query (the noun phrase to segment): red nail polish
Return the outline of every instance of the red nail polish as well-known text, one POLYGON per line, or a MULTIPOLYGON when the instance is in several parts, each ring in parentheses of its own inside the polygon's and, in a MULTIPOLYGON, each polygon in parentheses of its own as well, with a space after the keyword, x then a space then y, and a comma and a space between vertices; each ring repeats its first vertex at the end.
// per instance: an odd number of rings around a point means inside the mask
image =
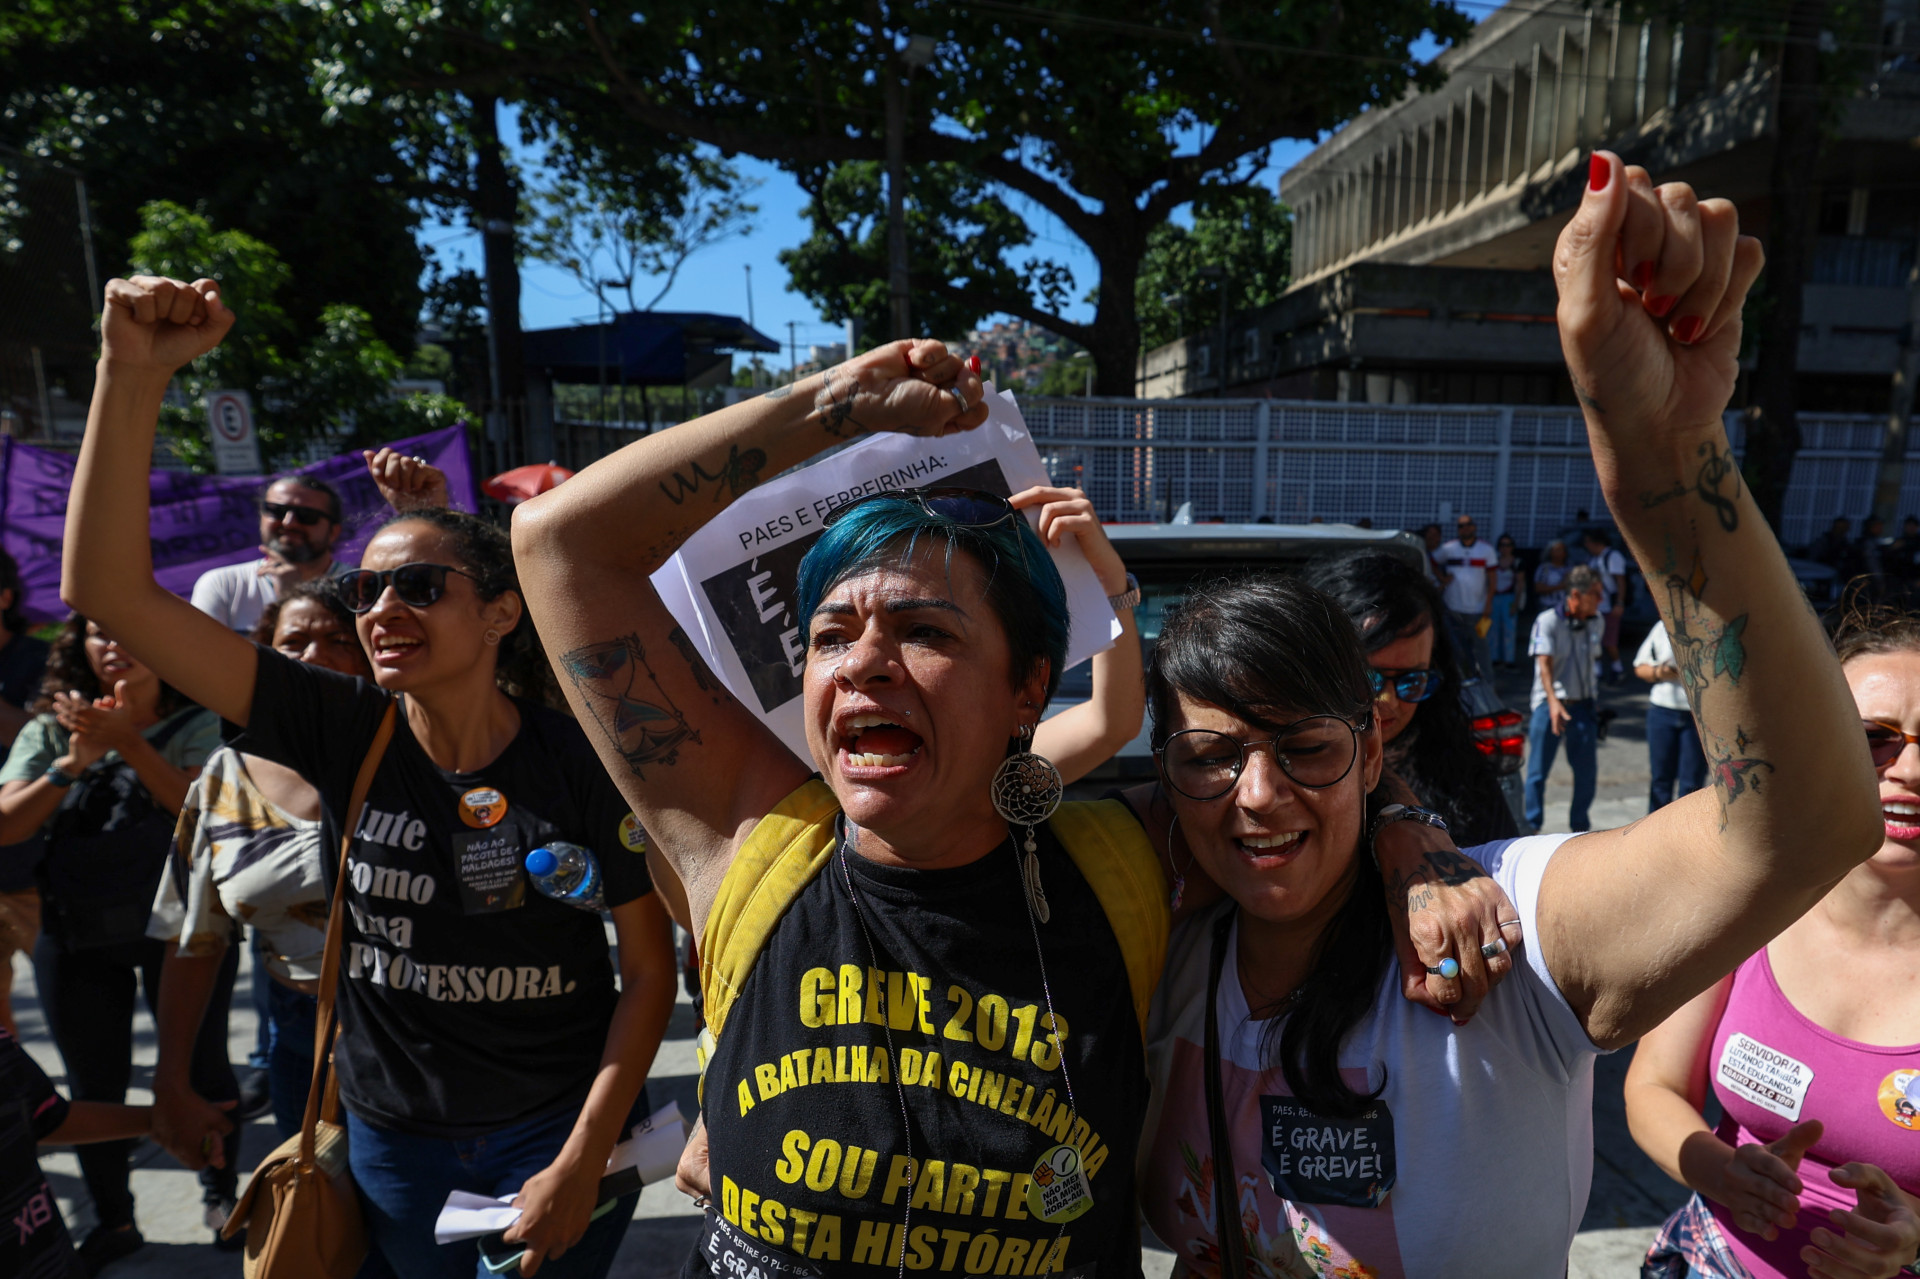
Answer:
POLYGON ((1610 181, 1611 173, 1610 163, 1598 153, 1590 157, 1590 189, 1596 192, 1604 190, 1610 181))
POLYGON ((980 357, 976 354, 968 356, 967 366, 972 373, 977 376, 981 373, 982 365, 980 357))
POLYGON ((1704 323, 1701 317, 1690 315, 1675 321, 1672 327, 1675 338, 1683 344, 1691 344, 1697 340, 1704 323))
POLYGON ((1677 303, 1677 296, 1660 295, 1645 299, 1645 304, 1648 311, 1657 318, 1664 318, 1677 303))
POLYGON ((1633 269, 1631 276, 1631 282, 1634 289, 1644 293, 1650 284, 1654 273, 1654 264, 1649 261, 1643 262, 1633 269))

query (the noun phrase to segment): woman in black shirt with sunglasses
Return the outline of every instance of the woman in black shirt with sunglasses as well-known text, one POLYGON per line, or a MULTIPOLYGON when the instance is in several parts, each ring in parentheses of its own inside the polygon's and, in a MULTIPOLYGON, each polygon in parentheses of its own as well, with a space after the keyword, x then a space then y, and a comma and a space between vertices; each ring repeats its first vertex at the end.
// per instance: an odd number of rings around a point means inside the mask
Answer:
POLYGON ((319 790, 325 823, 342 826, 355 776, 388 706, 397 704, 397 726, 352 834, 345 881, 329 885, 347 894, 338 997, 342 1033, 333 1055, 347 1112, 352 1168, 375 1249, 397 1275, 473 1275, 474 1245, 435 1246, 432 1222, 452 1189, 517 1198, 524 1212, 506 1236, 527 1251, 519 1271, 596 1279, 606 1273, 632 1212, 631 1196, 594 1219, 605 1162, 634 1109, 673 1000, 674 968, 666 917, 646 875, 643 837, 575 721, 539 701, 552 682, 523 606, 506 536, 487 521, 444 510, 413 511, 388 523, 340 585, 374 669, 374 684, 307 665, 250 644, 156 585, 147 541, 147 468, 160 398, 175 369, 212 348, 234 321, 213 283, 144 278, 109 283, 103 317, 103 358, 68 518, 63 593, 92 607, 166 680, 245 731, 242 749, 295 769, 319 790), (595 849, 620 948, 618 991, 601 918, 537 894, 521 869, 527 851, 558 839, 595 849))
POLYGON ((1461 693, 1461 668, 1440 594, 1427 577, 1395 556, 1368 551, 1342 556, 1314 567, 1307 575, 1311 584, 1336 599, 1361 632, 1375 690, 1374 712, 1387 747, 1387 764, 1420 798, 1422 804, 1442 814, 1460 847, 1471 847, 1520 834, 1490 761, 1477 747, 1461 693))

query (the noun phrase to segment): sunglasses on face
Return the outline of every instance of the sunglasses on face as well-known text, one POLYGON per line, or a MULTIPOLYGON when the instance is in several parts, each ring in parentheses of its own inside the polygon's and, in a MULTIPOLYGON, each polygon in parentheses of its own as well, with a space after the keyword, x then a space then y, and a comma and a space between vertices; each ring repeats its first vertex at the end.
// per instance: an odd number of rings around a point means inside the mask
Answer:
POLYGON ((1444 682, 1444 673, 1437 669, 1421 669, 1394 671, 1368 667, 1368 679, 1374 695, 1380 698, 1390 685, 1401 702, 1416 703, 1426 700, 1435 694, 1444 682))
POLYGON ((1310 789, 1321 789, 1338 783, 1349 773, 1357 755, 1358 728, 1337 716, 1316 716, 1282 727, 1272 739, 1243 743, 1230 735, 1210 730, 1184 730, 1169 737, 1159 752, 1166 780, 1173 789, 1192 800, 1207 801, 1222 797, 1237 787, 1249 752, 1263 746, 1271 747, 1278 765, 1293 782, 1310 789))
POLYGON ((1862 723, 1875 769, 1885 769, 1895 762, 1909 743, 1920 742, 1920 735, 1911 734, 1894 725, 1870 721, 1862 723))
POLYGON ((311 527, 331 518, 325 510, 301 505, 267 502, 262 502, 259 507, 263 515, 276 522, 281 522, 289 518, 303 527, 311 527))
POLYGON ((390 583, 400 603, 417 608, 428 607, 445 596, 447 574, 455 573, 477 582, 473 575, 448 565, 416 562, 381 571, 358 569, 341 575, 336 581, 340 596, 347 609, 356 614, 363 614, 374 608, 390 583))
POLYGON ((823 521, 823 527, 831 527, 850 512, 867 503, 884 500, 904 501, 917 507, 927 515, 964 527, 986 528, 1017 517, 1008 499, 989 492, 958 487, 930 487, 910 490, 889 490, 867 496, 841 506, 829 513, 823 521))

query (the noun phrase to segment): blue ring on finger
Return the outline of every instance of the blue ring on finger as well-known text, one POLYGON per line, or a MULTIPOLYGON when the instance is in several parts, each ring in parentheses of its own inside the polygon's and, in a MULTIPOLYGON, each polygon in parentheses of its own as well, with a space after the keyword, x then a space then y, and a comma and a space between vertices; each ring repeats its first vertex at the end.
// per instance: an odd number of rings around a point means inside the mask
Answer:
POLYGON ((1460 970, 1460 965, 1457 959, 1447 956, 1438 966, 1427 966, 1426 972, 1450 980, 1458 977, 1460 970))

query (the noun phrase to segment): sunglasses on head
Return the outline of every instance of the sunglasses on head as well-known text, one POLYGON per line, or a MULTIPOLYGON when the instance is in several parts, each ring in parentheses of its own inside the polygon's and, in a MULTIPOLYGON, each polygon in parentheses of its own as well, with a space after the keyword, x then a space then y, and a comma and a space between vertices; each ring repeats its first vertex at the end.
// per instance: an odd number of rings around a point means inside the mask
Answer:
POLYGON ((930 487, 926 488, 888 490, 857 499, 834 509, 823 519, 823 527, 831 527, 850 512, 867 503, 884 500, 904 501, 915 506, 928 515, 964 527, 985 528, 1017 517, 1008 499, 989 492, 959 487, 930 487))
POLYGON ((455 573, 477 582, 473 575, 452 566, 422 562, 415 562, 380 571, 357 569, 343 574, 336 579, 338 592, 345 606, 354 614, 364 614, 375 606, 390 583, 400 602, 411 607, 424 608, 444 597, 448 573, 455 573))
POLYGON ((330 521, 331 517, 326 510, 302 505, 268 502, 261 502, 260 507, 261 512, 273 521, 279 522, 291 518, 298 524, 304 527, 311 527, 324 520, 330 521))
POLYGON ((1385 671, 1369 666, 1368 676, 1371 689, 1376 697, 1381 696, 1390 684, 1399 700, 1411 703, 1424 701, 1434 695, 1444 682, 1444 673, 1437 669, 1420 669, 1397 671, 1385 671))
POLYGON ((1920 742, 1920 735, 1910 734, 1896 726, 1878 722, 1866 721, 1863 725, 1873 764, 1876 769, 1884 769, 1895 762, 1909 743, 1920 742))

